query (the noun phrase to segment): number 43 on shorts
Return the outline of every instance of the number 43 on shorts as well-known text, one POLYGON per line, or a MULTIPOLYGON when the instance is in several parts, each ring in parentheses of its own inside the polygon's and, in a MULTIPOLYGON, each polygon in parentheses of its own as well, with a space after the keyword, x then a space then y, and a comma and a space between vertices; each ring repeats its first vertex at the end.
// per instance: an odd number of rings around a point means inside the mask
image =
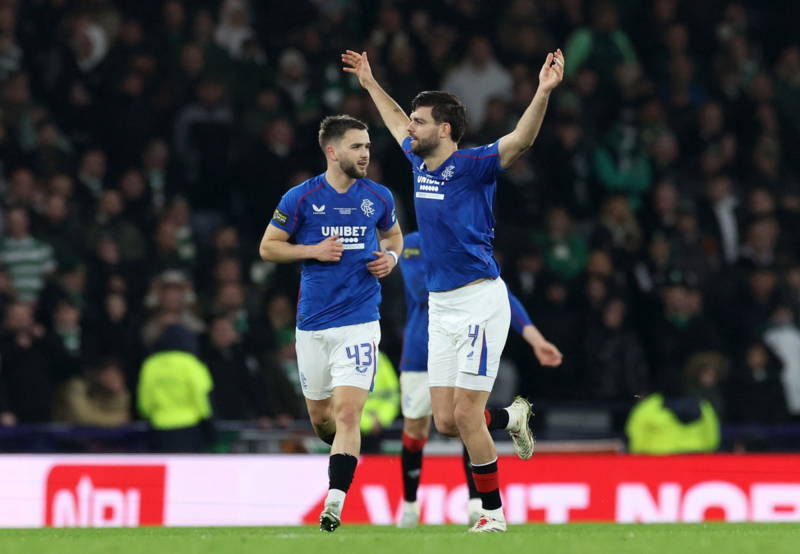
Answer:
POLYGON ((366 373, 369 367, 373 365, 373 345, 370 343, 361 343, 363 344, 350 346, 346 347, 346 354, 348 358, 354 360, 355 367, 355 371, 361 374, 366 373))

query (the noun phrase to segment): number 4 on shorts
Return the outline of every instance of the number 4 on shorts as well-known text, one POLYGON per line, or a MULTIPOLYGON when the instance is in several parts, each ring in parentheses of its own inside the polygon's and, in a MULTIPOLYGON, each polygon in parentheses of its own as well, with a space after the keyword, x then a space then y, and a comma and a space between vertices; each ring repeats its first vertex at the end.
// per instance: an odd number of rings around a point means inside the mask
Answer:
POLYGON ((480 332, 480 325, 473 325, 475 326, 470 325, 468 328, 468 338, 471 338, 471 347, 474 348, 480 332))

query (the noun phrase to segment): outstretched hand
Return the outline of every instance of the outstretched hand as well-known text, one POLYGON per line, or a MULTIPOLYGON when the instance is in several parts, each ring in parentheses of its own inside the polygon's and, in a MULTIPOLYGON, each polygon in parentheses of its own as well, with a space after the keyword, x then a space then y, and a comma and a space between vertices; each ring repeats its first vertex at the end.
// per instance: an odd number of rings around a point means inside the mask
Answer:
POLYGON ((556 346, 545 340, 536 343, 533 347, 534 352, 538 360, 542 366, 553 367, 559 366, 562 362, 563 356, 556 346))
POLYGON ((539 86, 543 91, 548 92, 552 91, 563 79, 565 64, 565 60, 561 50, 557 49, 555 53, 549 53, 540 71, 539 78, 539 86))
POLYGON ((360 54, 352 50, 348 50, 340 56, 344 65, 343 71, 357 76, 360 85, 365 88, 374 81, 374 79, 368 59, 366 50, 360 54))

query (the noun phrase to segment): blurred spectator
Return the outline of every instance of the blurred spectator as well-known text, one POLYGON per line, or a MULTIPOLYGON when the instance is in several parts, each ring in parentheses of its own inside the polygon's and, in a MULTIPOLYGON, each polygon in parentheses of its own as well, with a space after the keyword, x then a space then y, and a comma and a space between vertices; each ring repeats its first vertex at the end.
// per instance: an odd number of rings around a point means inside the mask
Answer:
POLYGON ((727 403, 730 420, 735 422, 774 423, 784 422, 787 416, 786 397, 781 380, 782 366, 780 361, 761 340, 757 340, 748 344, 738 359, 731 376, 727 403), (746 402, 741 399, 747 398, 746 402))
POLYGON ((475 132, 483 125, 488 101, 492 98, 507 100, 511 98, 512 80, 507 70, 496 61, 490 41, 486 37, 478 36, 470 39, 465 57, 460 64, 447 74, 441 88, 457 95, 465 105, 469 116, 468 125, 470 132, 475 132))
POLYGON ((764 334, 764 341, 775 353, 782 362, 783 368, 781 376, 786 397, 786 401, 790 415, 797 417, 800 413, 800 331, 795 322, 791 311, 785 304, 778 304, 770 316, 768 329, 764 334))
POLYGON ((0 353, 2 353, 2 366, 0 373, 0 422, 4 425, 14 425, 18 423, 47 422, 51 420, 52 401, 56 385, 56 381, 52 373, 56 369, 48 358, 49 350, 46 343, 44 328, 34 320, 31 303, 15 302, 7 306, 0 342, 0 353))
POLYGON ((766 216, 752 220, 745 231, 745 238, 740 250, 740 261, 748 266, 763 267, 773 265, 779 261, 778 242, 780 234, 780 227, 776 217, 766 216))
POLYGON ((34 173, 28 167, 20 167, 11 171, 8 194, 4 202, 9 206, 17 206, 22 207, 32 212, 38 210, 41 206, 43 198, 34 173))
POLYGON ((599 321, 592 321, 587 331, 586 348, 586 366, 590 374, 585 384, 588 395, 593 398, 604 400, 632 401, 649 390, 649 371, 643 349, 637 337, 626 324, 626 303, 621 298, 615 297, 606 302, 599 321))
POLYGON ((649 364, 653 372, 654 388, 679 390, 677 384, 682 382, 681 372, 690 355, 697 352, 717 348, 720 340, 714 327, 692 300, 693 295, 700 295, 691 289, 690 277, 679 270, 670 270, 666 276, 667 280, 660 289, 663 306, 661 312, 646 315, 645 325, 648 333, 647 346, 649 357, 649 364))
POLYGON ((87 359, 96 359, 113 358, 118 360, 120 367, 123 371, 128 388, 132 390, 136 384, 139 369, 144 353, 139 332, 140 321, 138 315, 132 312, 125 297, 122 293, 112 291, 105 295, 100 313, 87 323, 86 343, 85 350, 87 359))
POLYGON ((547 214, 546 229, 542 232, 537 233, 536 238, 538 250, 542 252, 546 268, 551 271, 567 279, 575 278, 583 269, 587 261, 588 249, 585 241, 573 227, 570 215, 562 208, 554 208, 547 214))
POLYGON ((694 353, 688 360, 684 371, 684 375, 686 392, 702 400, 709 402, 720 419, 724 419, 726 414, 726 408, 723 390, 724 383, 728 375, 728 362, 725 357, 718 352, 712 351, 694 353))
POLYGON ((142 164, 143 173, 148 185, 149 195, 152 199, 153 207, 157 210, 162 209, 166 204, 182 187, 180 180, 171 164, 170 151, 164 140, 156 138, 151 141, 144 150, 142 164))
POLYGON ((594 169, 601 184, 608 192, 622 193, 627 196, 631 207, 634 211, 638 210, 650 188, 652 183, 652 171, 647 153, 641 141, 638 129, 634 126, 628 123, 619 122, 607 133, 602 144, 595 149, 593 160, 594 169))
POLYGON ((701 204, 699 217, 701 226, 719 243, 723 261, 727 265, 733 265, 739 258, 739 244, 740 230, 739 217, 737 211, 738 200, 734 192, 732 180, 727 175, 719 175, 707 180, 705 187, 705 198, 701 204))
POLYGON ((90 148, 81 155, 75 182, 76 186, 75 196, 81 206, 82 212, 87 215, 92 212, 92 208, 96 200, 100 198, 102 192, 106 185, 107 158, 105 152, 97 148, 90 148))
POLYGON ((197 300, 190 281, 182 272, 175 270, 168 270, 154 279, 144 303, 152 312, 142 326, 142 337, 145 347, 151 348, 167 327, 180 324, 194 333, 199 333, 205 330, 205 324, 193 313, 192 307, 197 300))
POLYGON ((225 49, 232 58, 237 59, 242 57, 244 43, 253 36, 253 31, 250 25, 249 19, 245 2, 242 0, 225 0, 220 7, 220 12, 219 23, 214 33, 214 38, 218 45, 225 49))
POLYGON ((619 15, 615 4, 609 0, 602 0, 593 4, 591 26, 585 26, 578 29, 570 36, 565 49, 565 58, 566 62, 565 77, 570 78, 584 65, 594 71, 600 78, 600 84, 601 88, 609 87, 616 68, 624 62, 636 62, 636 53, 632 43, 625 32, 619 28, 619 15))
POLYGON ((154 203, 141 171, 136 168, 130 168, 123 173, 119 180, 119 190, 122 196, 124 206, 123 213, 124 218, 134 224, 141 235, 146 235, 152 224, 154 203))
MULTIPOLYGON (((265 392, 267 385, 261 381, 257 369, 248 366, 246 353, 241 344, 240 335, 229 318, 221 316, 216 318, 210 323, 208 341, 202 360, 210 370, 214 386, 211 398, 215 417, 219 419, 242 420, 259 420, 260 425, 269 426, 271 422, 265 392)), ((285 421, 286 415, 281 413, 281 418, 285 421)))
POLYGON ((124 206, 122 194, 117 189, 106 189, 101 193, 97 206, 93 223, 89 224, 86 233, 86 243, 90 249, 95 249, 101 237, 110 238, 118 245, 122 261, 126 263, 138 262, 144 260, 147 255, 147 250, 144 238, 135 226, 130 221, 124 217, 124 206))
POLYGON ((304 54, 295 48, 290 48, 283 51, 279 56, 278 63, 277 85, 289 101, 299 123, 303 124, 317 120, 320 113, 321 101, 313 81, 315 76, 310 74, 304 54))
POLYGON ((66 197, 58 194, 52 194, 47 197, 44 211, 35 227, 42 240, 52 246, 54 255, 59 266, 73 264, 84 256, 83 245, 83 234, 81 224, 76 213, 72 211, 72 206, 66 197))
POLYGON ((54 421, 87 426, 110 427, 122 426, 130 421, 131 399, 120 365, 113 358, 98 363, 86 371, 84 376, 75 376, 62 385, 57 395, 54 411, 54 421))
POLYGON ((176 152, 184 166, 195 207, 199 209, 225 211, 229 202, 226 188, 230 183, 229 167, 232 138, 233 112, 225 97, 225 88, 221 81, 209 78, 202 81, 197 85, 196 91, 197 101, 180 111, 175 126, 175 136, 176 152))
POLYGON ((549 204, 565 206, 578 220, 585 220, 594 216, 598 199, 598 192, 591 176, 591 157, 592 151, 586 132, 576 120, 564 117, 555 123, 555 140, 543 146, 546 150, 543 159, 542 169, 547 187, 546 192, 549 204))
POLYGON ((143 362, 138 385, 138 410, 153 428, 153 445, 155 450, 161 452, 198 452, 203 450, 209 439, 206 428, 212 414, 209 396, 213 388, 213 382, 207 367, 197 358, 198 350, 197 337, 191 330, 179 324, 173 324, 166 327, 159 336, 151 354, 143 362))
POLYGON ((0 240, 0 261, 6 268, 12 280, 12 285, 17 294, 18 299, 26 301, 34 301, 45 286, 45 280, 56 268, 55 259, 52 246, 33 237, 30 232, 30 224, 28 211, 21 207, 10 207, 6 213, 6 230, 5 237, 0 240))
POLYGON ((628 199, 620 194, 608 198, 602 207, 599 221, 592 235, 591 241, 593 247, 610 251, 616 263, 622 267, 627 267, 631 265, 640 248, 642 240, 642 233, 638 222, 631 209, 628 199))
POLYGON ((692 396, 670 395, 655 392, 643 400, 632 410, 626 425, 626 434, 628 438, 628 451, 633 454, 648 454, 655 455, 703 452, 714 452, 720 445, 720 427, 719 420, 709 402, 692 396))

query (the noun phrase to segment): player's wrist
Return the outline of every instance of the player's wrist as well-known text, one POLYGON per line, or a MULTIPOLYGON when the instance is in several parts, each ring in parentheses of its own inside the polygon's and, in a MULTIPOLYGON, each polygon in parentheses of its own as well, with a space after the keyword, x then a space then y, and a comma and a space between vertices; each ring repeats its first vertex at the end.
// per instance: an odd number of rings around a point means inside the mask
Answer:
POLYGON ((394 260, 394 265, 396 266, 397 265, 399 260, 399 256, 397 252, 393 250, 386 250, 385 253, 390 255, 394 260))

